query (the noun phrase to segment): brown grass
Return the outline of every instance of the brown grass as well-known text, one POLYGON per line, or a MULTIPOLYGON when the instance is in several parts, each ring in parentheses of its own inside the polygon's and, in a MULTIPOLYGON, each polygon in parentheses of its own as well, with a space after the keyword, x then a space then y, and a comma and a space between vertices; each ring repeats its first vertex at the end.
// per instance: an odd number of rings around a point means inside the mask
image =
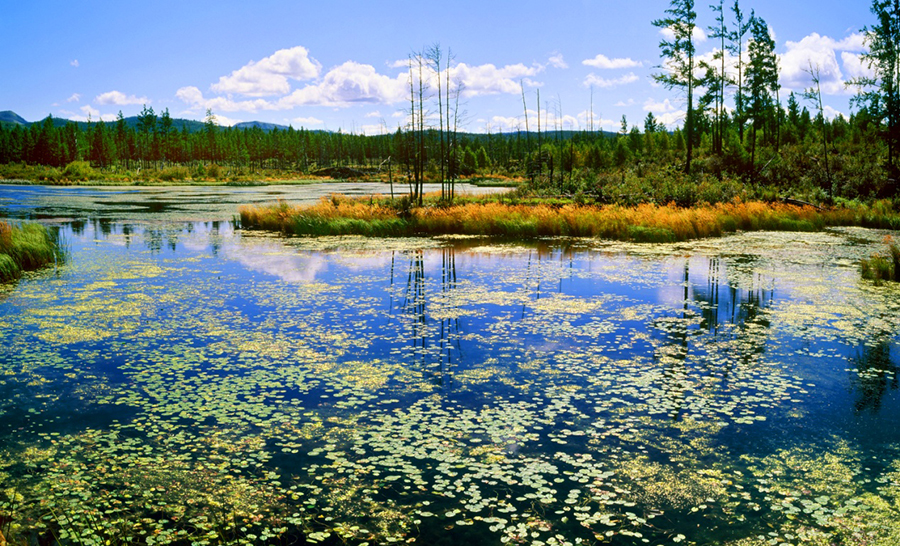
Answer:
POLYGON ((527 204, 505 203, 495 200, 469 200, 454 206, 402 207, 383 199, 351 199, 341 196, 330 196, 311 206, 291 206, 284 203, 262 206, 245 206, 240 208, 242 226, 307 235, 355 233, 366 235, 380 234, 409 235, 463 234, 523 237, 550 236, 580 236, 653 242, 678 241, 714 236, 741 230, 816 231, 828 226, 857 225, 876 227, 900 227, 900 217, 889 206, 844 208, 818 210, 814 207, 789 204, 739 201, 685 208, 672 204, 665 206, 646 204, 629 207, 616 205, 588 206, 573 204, 527 204))

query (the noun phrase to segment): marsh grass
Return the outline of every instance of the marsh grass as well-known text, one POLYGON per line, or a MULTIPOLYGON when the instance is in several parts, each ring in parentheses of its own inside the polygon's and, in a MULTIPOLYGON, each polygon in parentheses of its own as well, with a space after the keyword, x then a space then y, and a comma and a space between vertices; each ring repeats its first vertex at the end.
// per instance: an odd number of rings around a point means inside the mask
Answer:
POLYGON ((887 252, 876 254, 870 258, 861 260, 861 272, 862 278, 875 281, 876 285, 884 281, 900 282, 900 246, 891 237, 887 237, 885 241, 888 247, 887 252))
POLYGON ((312 206, 292 206, 282 202, 270 205, 240 207, 241 226, 301 235, 339 235, 402 236, 459 234, 526 238, 554 236, 592 237, 641 242, 673 242, 722 235, 740 230, 817 231, 830 226, 860 225, 865 227, 900 228, 900 217, 888 202, 879 202, 871 206, 853 203, 825 210, 785 203, 743 202, 738 200, 728 203, 680 207, 673 203, 665 206, 642 204, 634 206, 610 205, 586 205, 556 200, 531 200, 523 202, 503 196, 475 197, 464 196, 452 205, 443 204, 433 195, 426 202, 426 206, 411 209, 386 199, 373 197, 356 199, 333 195, 312 206))
POLYGON ((34 223, 23 223, 19 225, 14 225, 4 221, 0 221, 0 282, 18 278, 24 271, 37 269, 46 265, 54 263, 62 258, 62 252, 56 236, 44 226, 34 223))

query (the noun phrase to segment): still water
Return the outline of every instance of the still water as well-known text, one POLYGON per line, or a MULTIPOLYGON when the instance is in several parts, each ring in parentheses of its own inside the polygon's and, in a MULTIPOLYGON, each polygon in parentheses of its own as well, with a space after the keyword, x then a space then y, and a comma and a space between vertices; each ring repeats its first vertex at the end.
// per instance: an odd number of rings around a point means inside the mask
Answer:
POLYGON ((860 281, 857 260, 881 249, 886 232, 851 228, 821 233, 751 233, 674 245, 639 245, 590 240, 495 241, 475 238, 402 239, 288 238, 234 228, 235 203, 264 200, 260 194, 224 193, 204 201, 193 192, 132 195, 0 186, 0 215, 39 218, 60 231, 69 260, 0 289, 0 532, 21 542, 181 544, 257 543, 586 544, 895 544, 900 534, 900 432, 897 368, 900 363, 900 289, 860 281), (141 205, 154 200, 166 203, 157 211, 141 205))

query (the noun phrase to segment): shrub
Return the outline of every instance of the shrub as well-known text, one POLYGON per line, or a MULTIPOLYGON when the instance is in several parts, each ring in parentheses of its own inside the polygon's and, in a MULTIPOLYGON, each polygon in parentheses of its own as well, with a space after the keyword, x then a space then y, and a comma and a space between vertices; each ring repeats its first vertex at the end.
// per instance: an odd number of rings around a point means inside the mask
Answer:
POLYGON ((96 174, 87 161, 73 161, 66 165, 66 166, 62 173, 62 177, 71 181, 86 181, 96 179, 96 174))

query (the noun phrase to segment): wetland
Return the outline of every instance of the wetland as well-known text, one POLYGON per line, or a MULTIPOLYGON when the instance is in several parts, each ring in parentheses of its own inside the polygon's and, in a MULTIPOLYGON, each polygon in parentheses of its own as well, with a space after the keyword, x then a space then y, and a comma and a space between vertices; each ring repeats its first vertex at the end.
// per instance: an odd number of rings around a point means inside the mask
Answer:
MULTIPOLYGON (((68 259, 0 287, 0 531, 10 544, 378 544, 408 542, 424 544, 896 544, 900 539, 900 394, 900 287, 861 280, 859 260, 883 249, 889 231, 846 227, 817 232, 748 232, 678 243, 623 243, 594 238, 539 238, 528 241, 454 236, 408 238, 290 237, 236 227, 237 205, 273 201, 310 203, 331 192, 353 193, 352 188, 321 187, 94 189, 0 186, 0 218, 36 220, 59 232, 68 259)), ((358 183, 360 195, 376 191, 358 183)))

